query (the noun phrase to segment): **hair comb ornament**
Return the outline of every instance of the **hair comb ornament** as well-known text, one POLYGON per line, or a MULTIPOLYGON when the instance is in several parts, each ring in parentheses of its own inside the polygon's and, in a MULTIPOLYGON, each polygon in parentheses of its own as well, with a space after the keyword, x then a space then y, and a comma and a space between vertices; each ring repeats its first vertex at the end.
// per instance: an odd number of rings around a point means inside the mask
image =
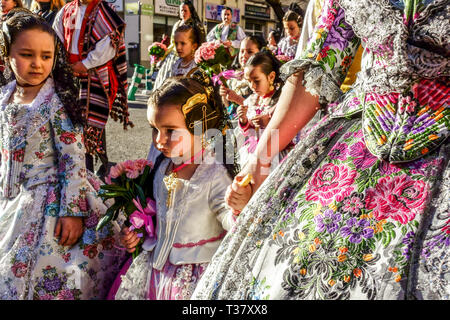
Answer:
POLYGON ((186 115, 193 110, 194 107, 199 104, 207 104, 208 100, 206 94, 205 94, 198 93, 191 97, 190 97, 182 107, 182 111, 186 119, 186 115))

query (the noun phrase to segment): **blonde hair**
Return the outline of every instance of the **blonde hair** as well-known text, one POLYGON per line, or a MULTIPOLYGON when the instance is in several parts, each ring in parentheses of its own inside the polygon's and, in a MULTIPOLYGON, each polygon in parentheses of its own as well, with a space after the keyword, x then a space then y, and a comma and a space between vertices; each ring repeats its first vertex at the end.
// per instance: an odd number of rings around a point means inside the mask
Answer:
MULTIPOLYGON (((50 6, 50 10, 54 10, 54 9, 58 10, 62 8, 65 4, 65 1, 63 0, 50 0, 51 4, 50 6)), ((31 11, 35 11, 39 9, 40 8, 39 3, 39 1, 35 0, 33 0, 31 4, 30 9, 31 11)), ((13 0, 16 1, 22 1, 20 0, 13 0)))

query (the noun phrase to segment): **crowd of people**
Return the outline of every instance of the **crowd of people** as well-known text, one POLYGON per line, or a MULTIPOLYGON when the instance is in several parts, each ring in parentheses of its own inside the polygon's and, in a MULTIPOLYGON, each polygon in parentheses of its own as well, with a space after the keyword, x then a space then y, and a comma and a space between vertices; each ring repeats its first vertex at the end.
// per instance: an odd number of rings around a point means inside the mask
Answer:
POLYGON ((222 22, 207 33, 191 1, 180 3, 180 19, 174 26, 147 104, 147 119, 152 130, 148 158, 138 165, 127 162, 111 167, 106 153, 105 124, 110 117, 132 127, 127 108, 127 67, 124 42, 125 23, 104 0, 37 1, 30 11, 18 0, 2 1, 0 48, 3 71, 0 80, 0 299, 66 300, 71 299, 146 300, 271 299, 449 299, 450 228, 450 128, 448 47, 450 7, 447 0, 310 0, 304 13, 294 2, 282 18, 283 30, 272 30, 265 39, 257 35, 246 35, 240 26, 232 22, 233 10, 225 6, 221 12, 222 22), (226 48, 233 62, 226 71, 213 75, 198 60, 205 42, 226 48), (104 186, 129 200, 123 205, 113 196, 105 200, 104 186), (120 204, 124 208, 115 219, 105 220, 120 204), (127 178, 125 190, 111 182, 127 178), (94 159, 101 160, 101 169, 94 173, 94 159), (137 189, 137 199, 130 198, 128 190, 137 189))

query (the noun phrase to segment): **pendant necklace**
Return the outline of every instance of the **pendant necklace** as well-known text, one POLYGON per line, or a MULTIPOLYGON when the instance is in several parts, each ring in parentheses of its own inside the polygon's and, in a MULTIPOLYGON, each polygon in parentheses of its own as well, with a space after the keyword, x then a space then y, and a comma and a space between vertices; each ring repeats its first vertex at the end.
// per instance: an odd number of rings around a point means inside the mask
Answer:
POLYGON ((163 178, 164 183, 168 192, 166 203, 166 207, 168 208, 171 206, 173 193, 176 189, 178 185, 178 183, 177 172, 189 164, 191 164, 199 155, 203 154, 203 153, 205 149, 202 149, 202 150, 192 157, 191 158, 191 159, 177 167, 173 169, 171 173, 163 178))

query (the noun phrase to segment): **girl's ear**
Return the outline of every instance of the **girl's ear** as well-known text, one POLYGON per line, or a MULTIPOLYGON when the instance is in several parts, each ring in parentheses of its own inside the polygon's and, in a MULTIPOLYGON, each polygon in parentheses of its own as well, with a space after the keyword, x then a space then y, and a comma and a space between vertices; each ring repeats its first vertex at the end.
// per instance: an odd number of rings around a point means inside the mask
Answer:
POLYGON ((273 84, 275 79, 276 75, 275 71, 272 71, 268 76, 268 78, 269 82, 273 84))

